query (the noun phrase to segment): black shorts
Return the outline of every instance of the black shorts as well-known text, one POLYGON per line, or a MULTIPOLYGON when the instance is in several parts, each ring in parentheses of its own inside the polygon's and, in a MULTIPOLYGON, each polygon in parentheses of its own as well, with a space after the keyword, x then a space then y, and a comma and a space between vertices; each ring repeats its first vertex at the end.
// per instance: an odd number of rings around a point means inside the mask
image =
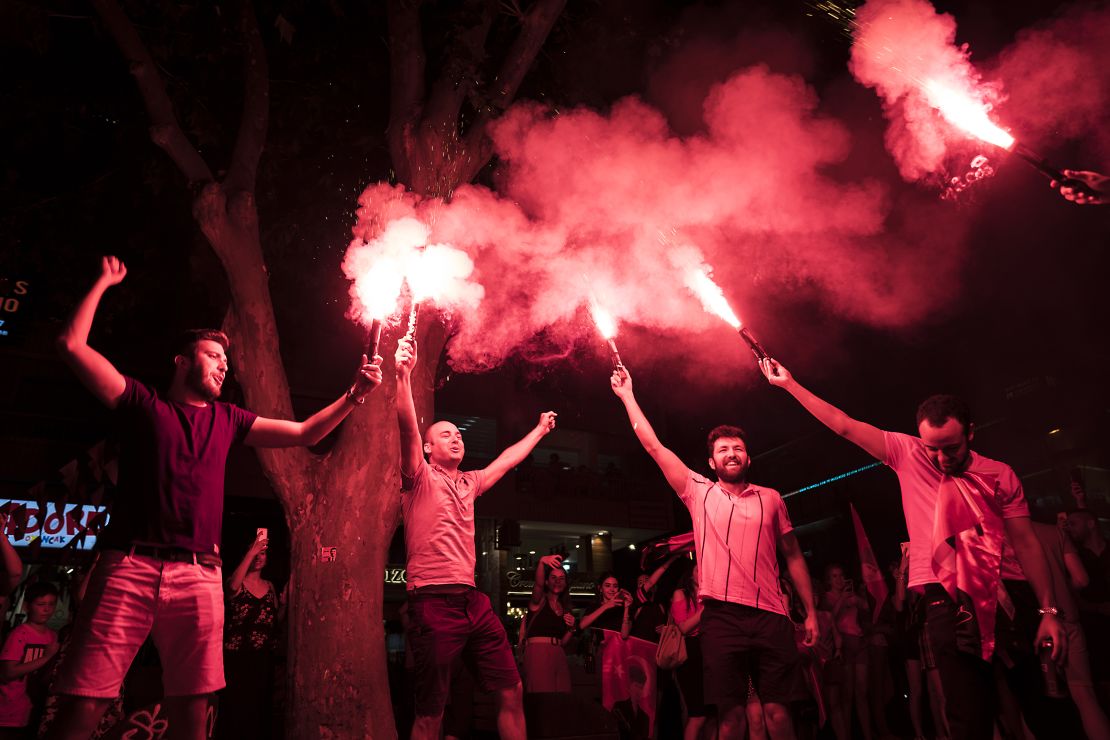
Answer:
POLYGON ((743 605, 706 599, 701 624, 701 642, 704 664, 704 699, 707 704, 732 705, 746 702, 749 678, 763 703, 789 704, 800 675, 800 656, 796 646, 794 625, 786 616, 743 605))
POLYGON ((415 712, 417 716, 436 716, 442 714, 449 700, 452 674, 456 672, 460 658, 481 689, 489 692, 511 687, 521 682, 504 627, 493 611, 488 596, 471 587, 460 593, 409 592, 409 626, 406 634, 414 659, 415 712))

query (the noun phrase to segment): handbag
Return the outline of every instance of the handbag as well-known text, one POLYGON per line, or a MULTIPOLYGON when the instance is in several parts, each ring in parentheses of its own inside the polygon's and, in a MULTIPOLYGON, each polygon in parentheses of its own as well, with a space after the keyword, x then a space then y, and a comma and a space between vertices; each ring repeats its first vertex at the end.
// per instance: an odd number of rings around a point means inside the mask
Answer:
POLYGON ((687 658, 687 654, 685 642, 685 637, 673 619, 673 615, 671 615, 661 633, 656 653, 656 662, 658 667, 665 670, 670 670, 676 668, 685 662, 687 658))

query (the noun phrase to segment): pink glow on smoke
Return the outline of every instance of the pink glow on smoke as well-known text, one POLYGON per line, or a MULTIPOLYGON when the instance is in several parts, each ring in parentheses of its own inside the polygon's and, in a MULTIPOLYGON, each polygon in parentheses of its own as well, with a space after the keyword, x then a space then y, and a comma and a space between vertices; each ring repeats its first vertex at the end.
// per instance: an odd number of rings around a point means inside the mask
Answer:
POLYGON ((1082 140, 1078 169, 1089 168, 1104 171, 1110 167, 1110 76, 1106 72, 1110 67, 1110 5, 1102 3, 1098 5, 1080 4, 1069 9, 1060 16, 1019 33, 1015 42, 1000 54, 991 71, 991 76, 1006 83, 1007 98, 999 107, 1000 112, 1022 135, 1022 139, 1036 147, 1065 140, 1082 140))
POLYGON ((966 146, 969 135, 986 138, 1001 146, 1008 146, 1007 135, 988 120, 988 113, 999 97, 997 89, 982 82, 978 73, 970 63, 968 49, 955 46, 956 23, 952 15, 938 14, 928 0, 870 0, 857 9, 850 69, 859 82, 875 89, 882 99, 890 123, 886 135, 886 145, 894 156, 903 179, 914 181, 942 171, 946 157, 954 146, 966 146))
MULTIPOLYGON (((384 320, 399 311, 403 283, 408 284, 413 304, 428 301, 444 309, 451 310, 475 307, 481 300, 484 292, 482 286, 469 280, 475 266, 469 255, 447 244, 428 244, 430 229, 410 211, 401 209, 394 212, 404 214, 384 223, 381 233, 367 240, 357 236, 351 243, 343 264, 344 274, 352 280, 350 317, 368 326, 372 319, 384 320)), ((398 201, 375 199, 397 207, 405 201, 403 197, 398 201)))
POLYGON ((485 293, 471 292, 465 310, 451 311, 453 338, 448 349, 451 366, 466 372, 494 368, 515 352, 536 363, 576 355, 580 340, 603 352, 588 312, 591 292, 622 328, 622 351, 631 363, 665 351, 653 340, 628 347, 629 337, 679 336, 688 352, 716 346, 714 367, 698 371, 720 379, 734 372, 728 362, 747 352, 686 286, 686 275, 709 264, 731 304, 770 342, 777 299, 814 301, 843 318, 894 328, 919 322, 943 307, 958 288, 960 222, 937 212, 916 222, 909 208, 892 220, 887 190, 873 180, 848 180, 834 173, 852 146, 846 126, 819 113, 817 96, 800 78, 751 66, 712 87, 702 105, 702 130, 686 136, 675 135, 661 113, 635 97, 619 101, 606 113, 577 108, 557 114, 530 102, 516 105, 490 130, 500 162, 497 193, 475 184, 457 188, 451 201, 425 200, 385 184, 372 185, 361 195, 354 240, 344 268, 350 277, 365 269, 375 255, 391 255, 381 237, 397 219, 414 218, 426 227, 423 243, 447 245, 472 259, 473 273, 457 278, 457 286, 480 286, 485 293))

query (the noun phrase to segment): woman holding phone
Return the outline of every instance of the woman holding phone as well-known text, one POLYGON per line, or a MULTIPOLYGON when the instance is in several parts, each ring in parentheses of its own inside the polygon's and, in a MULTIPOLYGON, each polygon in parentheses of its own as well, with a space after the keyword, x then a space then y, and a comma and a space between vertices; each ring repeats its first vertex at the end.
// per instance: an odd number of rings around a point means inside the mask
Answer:
POLYGON ((864 740, 871 740, 873 734, 870 719, 870 711, 868 684, 868 655, 859 613, 867 608, 867 602, 855 593, 853 581, 846 577, 843 567, 837 564, 827 566, 825 573, 826 591, 822 598, 822 607, 831 613, 835 627, 841 638, 841 659, 843 663, 843 682, 840 687, 840 707, 849 727, 852 708, 854 704, 864 740))
POLYGON ((227 580, 227 589, 224 637, 224 653, 226 688, 220 693, 220 709, 214 735, 221 738, 270 737, 273 693, 273 661, 279 610, 279 600, 273 584, 261 576, 267 562, 268 530, 259 527, 255 538, 242 560, 227 580))

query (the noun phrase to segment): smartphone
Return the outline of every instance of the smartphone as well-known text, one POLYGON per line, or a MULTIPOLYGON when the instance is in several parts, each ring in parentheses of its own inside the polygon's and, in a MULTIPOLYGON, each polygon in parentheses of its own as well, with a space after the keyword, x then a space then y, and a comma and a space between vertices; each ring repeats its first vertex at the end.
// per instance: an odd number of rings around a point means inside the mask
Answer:
POLYGON ((256 528, 256 539, 268 542, 268 528, 256 528))

